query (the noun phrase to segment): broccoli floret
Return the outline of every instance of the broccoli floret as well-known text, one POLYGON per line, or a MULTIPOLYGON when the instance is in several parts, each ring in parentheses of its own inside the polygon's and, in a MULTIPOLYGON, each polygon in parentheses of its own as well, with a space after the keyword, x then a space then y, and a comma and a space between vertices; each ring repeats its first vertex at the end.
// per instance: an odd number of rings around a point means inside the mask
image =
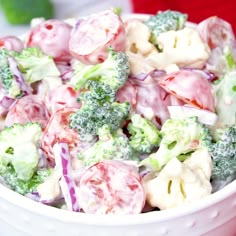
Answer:
POLYGON ((43 79, 46 77, 60 76, 60 73, 52 57, 49 56, 44 54, 38 47, 34 47, 32 48, 28 47, 19 52, 20 53, 15 53, 14 57, 18 63, 20 71, 22 72, 25 77, 27 84, 31 84, 35 82, 43 79))
MULTIPOLYGON (((9 96, 13 98, 21 97, 23 94, 23 92, 20 87, 20 79, 24 80, 24 78, 19 69, 17 66, 12 66, 12 64, 17 65, 17 63, 14 58, 10 55, 9 56, 8 50, 7 50, 4 48, 0 50, 0 77, 2 84, 3 89, 4 89, 9 96), (14 71, 11 69, 14 68, 14 71)), ((26 81, 21 81, 24 82, 26 81)))
POLYGON ((48 56, 43 54, 39 48, 35 47, 36 48, 26 48, 20 52, 11 51, 4 48, 0 50, 0 79, 1 77, 3 87, 8 95, 14 98, 18 98, 25 94, 32 92, 31 84, 35 82, 43 79, 47 77, 57 76, 61 75, 55 64, 52 58, 48 56))
POLYGON ((70 83, 74 86, 77 91, 82 88, 86 88, 86 82, 89 80, 93 80, 107 84, 114 90, 116 91, 124 85, 128 78, 129 72, 129 67, 128 56, 123 52, 115 52, 110 46, 108 49, 108 58, 102 63, 94 65, 83 65, 80 63, 75 66, 75 73, 72 77, 70 83))
POLYGON ((14 24, 27 24, 31 22, 32 18, 43 17, 47 19, 53 18, 54 12, 54 8, 51 0, 33 0, 35 1, 27 0, 20 0, 22 1, 14 0, 1 0, 0 2, 4 14, 9 23, 14 24))
POLYGON ((229 46, 225 46, 223 50, 223 55, 225 59, 226 65, 226 70, 231 70, 236 68, 236 59, 234 57, 233 52, 233 48, 232 50, 229 46))
POLYGON ((112 133, 121 126, 123 120, 127 119, 128 117, 131 106, 128 102, 122 103, 115 102, 115 93, 105 84, 94 81, 89 81, 89 91, 84 92, 80 95, 79 99, 82 103, 82 107, 75 113, 71 115, 70 120, 70 127, 77 130, 80 136, 81 140, 88 141, 94 138, 98 133, 98 129, 105 125, 109 125, 112 133))
POLYGON ((128 58, 126 54, 122 52, 115 52, 110 46, 108 49, 109 54, 107 59, 103 63, 95 65, 87 65, 77 64, 77 71, 70 82, 75 88, 76 90, 83 89, 78 99, 82 103, 82 107, 74 114, 71 115, 70 120, 70 127, 77 130, 82 141, 89 141, 97 135, 98 129, 107 124, 113 132, 119 128, 124 120, 128 118, 131 106, 128 102, 122 103, 116 102, 116 91, 123 86, 128 79, 129 71, 129 67, 128 58))
POLYGON ((122 160, 126 161, 130 160, 134 160, 136 159, 133 154, 132 148, 130 147, 128 137, 123 133, 122 129, 118 129, 112 133, 109 126, 105 125, 98 129, 98 135, 99 139, 98 140, 92 147, 88 149, 84 152, 79 154, 78 158, 83 161, 84 166, 89 166, 94 164, 103 160, 122 160))
POLYGON ((211 177, 212 181, 221 181, 221 180, 225 181, 228 177, 235 176, 236 176, 236 126, 232 126, 224 129, 219 139, 211 145, 210 150, 213 160, 213 166, 212 175, 211 177))
POLYGON ((152 148, 158 147, 159 144, 161 139, 160 133, 156 126, 150 121, 145 118, 142 117, 138 114, 133 114, 131 117, 131 123, 129 123, 128 128, 127 126, 129 132, 131 135, 129 143, 135 152, 142 153, 149 153, 154 149, 152 148))
POLYGON ((209 129, 203 124, 198 122, 198 117, 189 117, 184 119, 168 119, 163 125, 160 131, 162 137, 159 148, 156 152, 151 154, 145 159, 141 163, 141 165, 147 166, 154 171, 158 171, 162 169, 172 158, 176 157, 182 161, 189 157, 191 153, 195 151, 200 148, 204 147, 209 148, 212 142, 212 138, 209 129))
POLYGON ((7 185, 9 188, 23 195, 37 191, 37 186, 42 183, 49 177, 52 172, 52 169, 41 169, 37 170, 29 180, 23 180, 19 179, 12 165, 11 164, 5 165, 3 165, 0 161, 0 175, 3 179, 3 184, 7 185))
POLYGON ((177 11, 167 10, 165 11, 158 11, 156 15, 155 16, 151 16, 144 22, 150 29, 152 33, 151 39, 150 39, 153 44, 157 46, 158 46, 156 42, 156 37, 161 33, 166 32, 172 30, 179 30, 183 28, 187 19, 187 14, 184 14, 177 11))
POLYGON ((78 102, 82 102, 84 104, 88 104, 92 106, 94 102, 99 104, 97 105, 101 105, 105 103, 110 103, 115 102, 116 98, 116 92, 108 85, 102 82, 92 81, 94 80, 90 80, 87 82, 87 86, 88 90, 84 92, 82 92, 80 96, 78 98, 78 102))
POLYGON ((216 100, 216 105, 215 109, 218 116, 217 124, 217 128, 222 128, 226 126, 230 126, 234 125, 236 116, 235 117, 236 111, 236 70, 235 70, 227 72, 219 81, 215 81, 218 83, 213 86, 216 100))
POLYGON ((38 147, 40 140, 42 132, 41 126, 37 123, 28 123, 23 125, 17 123, 12 126, 5 128, 0 132, 0 162, 5 165, 11 164, 15 171, 18 179, 25 181, 31 179, 34 173, 38 163, 39 159, 38 147))
POLYGON ((228 73, 236 69, 236 56, 234 52, 234 48, 230 45, 226 44, 226 45, 223 44, 213 49, 208 60, 206 64, 206 69, 214 75, 212 83, 215 85, 220 83, 222 79, 223 80, 224 80, 224 76, 228 73))

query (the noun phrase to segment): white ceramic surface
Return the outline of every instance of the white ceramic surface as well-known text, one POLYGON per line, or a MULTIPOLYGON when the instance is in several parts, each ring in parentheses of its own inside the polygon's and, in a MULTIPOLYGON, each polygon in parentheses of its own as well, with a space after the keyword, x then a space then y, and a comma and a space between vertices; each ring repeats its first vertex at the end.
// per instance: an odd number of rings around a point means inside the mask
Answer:
POLYGON ((112 215, 99 216, 80 213, 76 213, 58 209, 40 204, 24 197, 0 185, 0 235, 3 236, 49 236, 53 235, 62 236, 147 236, 180 236, 198 236, 202 235, 209 236, 236 236, 236 180, 223 189, 212 195, 192 205, 158 212, 154 212, 136 215, 122 216, 110 216, 112 215))
MULTIPOLYGON (((76 213, 58 209, 40 204, 24 197, 8 189, 0 184, 0 236, 94 236, 186 236, 236 236, 236 180, 223 189, 196 203, 178 208, 157 212, 152 212, 138 215, 120 216, 104 215, 106 216, 99 216, 80 213, 76 213)), ((145 15, 137 15, 137 18, 143 18, 145 15)))

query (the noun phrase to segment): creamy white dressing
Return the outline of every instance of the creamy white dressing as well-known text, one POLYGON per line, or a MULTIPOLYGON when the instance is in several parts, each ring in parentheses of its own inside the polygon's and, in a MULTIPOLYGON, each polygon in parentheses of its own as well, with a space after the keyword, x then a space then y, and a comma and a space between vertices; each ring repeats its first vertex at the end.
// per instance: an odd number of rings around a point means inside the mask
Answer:
MULTIPOLYGON (((106 214, 108 210, 116 214, 140 213, 145 195, 147 201, 151 206, 160 208, 161 210, 195 202, 211 194, 212 189, 210 181, 212 166, 211 156, 205 148, 195 151, 185 162, 181 162, 174 156, 160 172, 151 175, 147 175, 144 179, 145 192, 143 191, 141 183, 138 179, 137 168, 137 163, 124 162, 134 167, 135 171, 128 170, 122 171, 122 166, 117 165, 111 172, 109 181, 102 180, 97 189, 89 184, 79 185, 84 177, 86 170, 80 171, 83 167, 83 162, 75 158, 77 150, 72 151, 73 155, 71 162, 73 173, 71 173, 77 185, 76 194, 85 212, 100 214, 106 214), (129 191, 127 183, 139 185, 138 191, 129 191), (114 193, 121 192, 122 204, 117 204, 114 193), (111 192, 108 186, 112 188, 111 192)), ((204 43, 196 29, 187 26, 181 30, 162 33, 156 38, 161 51, 160 53, 154 45, 150 43, 151 30, 139 20, 130 20, 125 21, 126 33, 126 40, 125 51, 129 57, 131 75, 147 74, 156 69, 166 71, 168 75, 180 71, 180 67, 189 67, 202 69, 209 58, 210 48, 204 43)), ((147 89, 140 89, 138 93, 138 103, 136 109, 143 113, 147 119, 153 120, 158 113, 160 119, 165 121, 171 113, 172 97, 166 91, 175 91, 175 103, 183 105, 177 98, 200 101, 200 105, 210 104, 210 108, 215 106, 209 98, 210 90, 206 83, 199 83, 199 78, 186 73, 181 75, 177 82, 169 84, 165 91, 153 84, 147 89), (201 91, 206 91, 206 97, 201 91), (167 108, 168 104, 170 109, 168 114, 167 108)), ((119 22, 115 21, 103 14, 99 20, 92 19, 90 24, 81 24, 80 33, 87 34, 88 38, 78 40, 80 53, 85 54, 96 51, 85 59, 86 62, 97 62, 98 57, 105 58, 106 54, 105 47, 97 51, 98 46, 108 43, 119 27, 119 22), (96 37, 94 40, 94 31, 96 27, 96 37)), ((43 183, 38 186, 37 190, 40 196, 40 201, 52 202, 64 194, 61 190, 64 184, 61 180, 61 172, 56 167, 52 175, 43 183)), ((199 117, 199 121, 208 125, 214 125, 218 116, 213 112, 208 112, 193 110, 178 111, 181 116, 195 115, 199 117), (209 119, 205 119, 205 115, 212 116, 209 124, 209 119)), ((60 86, 62 82, 59 77, 46 77, 38 89, 39 94, 42 98, 50 91, 60 86)), ((228 106, 233 104, 232 97, 225 95, 223 103, 228 106)), ((31 22, 33 27, 45 20, 39 18, 31 22)), ((65 22, 72 26, 76 25, 76 19, 69 19, 65 22)), ((116 45, 123 45, 123 35, 117 38, 116 45)), ((52 45, 45 45, 56 52, 58 45, 52 45)), ((172 118, 178 118, 178 114, 172 112, 172 118)), ((58 33, 63 35, 63 28, 59 28, 58 33)), ((64 41, 61 46, 62 48, 67 39, 63 37, 64 41)), ((20 152, 25 152, 20 146, 20 152)), ((85 175, 88 179, 93 177, 85 175)), ((57 130, 57 125, 52 130, 57 130)))

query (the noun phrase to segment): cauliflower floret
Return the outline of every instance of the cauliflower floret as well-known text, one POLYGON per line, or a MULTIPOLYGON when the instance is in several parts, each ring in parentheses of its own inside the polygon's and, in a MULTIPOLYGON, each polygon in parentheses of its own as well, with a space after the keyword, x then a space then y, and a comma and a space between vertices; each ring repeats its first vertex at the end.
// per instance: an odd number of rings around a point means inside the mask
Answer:
POLYGON ((159 174, 156 178, 149 180, 149 179, 145 182, 145 186, 147 201, 151 206, 156 207, 162 210, 177 207, 185 204, 194 202, 202 198, 211 194, 212 189, 211 185, 210 180, 212 165, 211 157, 207 149, 203 148, 196 151, 185 162, 181 162, 176 158, 171 159, 168 163, 159 174))
POLYGON ((54 200, 60 197, 61 193, 60 184, 59 186, 59 181, 61 177, 61 175, 58 169, 56 169, 47 180, 39 185, 38 184, 37 190, 39 194, 41 202, 42 201, 47 201, 49 202, 54 200))
POLYGON ((146 61, 145 62, 145 57, 144 57, 141 55, 130 52, 126 52, 129 58, 130 72, 130 73, 132 76, 136 76, 143 73, 143 74, 147 74, 156 69, 155 68, 155 67, 151 65, 146 61))
POLYGON ((153 70, 156 68, 147 62, 146 61, 147 56, 158 53, 156 48, 155 47, 149 40, 151 36, 151 31, 145 24, 138 20, 128 20, 126 23, 126 31, 127 35, 126 46, 126 52, 129 58, 130 67, 130 71, 131 75, 136 75, 142 73, 148 73, 153 70))
POLYGON ((149 54, 153 51, 157 51, 156 50, 155 46, 151 43, 150 44, 149 40, 151 36, 151 32, 150 30, 145 24, 138 20, 131 20, 126 22, 127 41, 126 42, 126 51, 130 51, 136 54, 139 54, 144 56, 149 54))
POLYGON ((213 165, 211 156, 208 150, 208 148, 202 148, 204 149, 199 149, 193 153, 192 153, 191 157, 184 161, 185 166, 186 165, 199 176, 200 176, 201 179, 205 179, 209 181, 211 177, 213 165))
POLYGON ((177 64, 180 68, 185 66, 197 68, 202 68, 207 59, 209 58, 210 50, 209 48, 201 39, 198 32, 194 28, 186 27, 181 30, 175 31, 172 30, 167 32, 161 33, 157 38, 158 47, 160 48, 162 52, 148 56, 148 62, 157 69, 161 69, 165 70, 165 68, 171 64, 177 64))
POLYGON ((141 73, 148 73, 156 69, 164 70, 168 73, 173 70, 173 67, 177 71, 178 67, 182 67, 186 66, 196 68, 202 68, 204 64, 208 59, 210 54, 210 50, 207 44, 203 42, 198 33, 196 29, 190 27, 186 27, 180 30, 175 31, 173 30, 161 33, 157 36, 156 41, 161 52, 159 52, 155 46, 150 42, 151 35, 151 31, 145 24, 138 20, 131 20, 126 22, 127 41, 126 42, 126 52, 129 58, 130 68, 131 75, 135 76, 141 73))

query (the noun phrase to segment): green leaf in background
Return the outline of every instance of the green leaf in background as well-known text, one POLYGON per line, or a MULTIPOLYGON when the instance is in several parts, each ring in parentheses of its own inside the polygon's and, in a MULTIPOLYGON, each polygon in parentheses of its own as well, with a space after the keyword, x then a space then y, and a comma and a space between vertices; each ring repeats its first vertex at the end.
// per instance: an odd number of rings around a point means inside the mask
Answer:
POLYGON ((49 0, 0 0, 0 4, 3 12, 7 21, 11 24, 29 24, 32 18, 43 17, 47 19, 53 18, 54 14, 54 7, 51 1, 49 0))

